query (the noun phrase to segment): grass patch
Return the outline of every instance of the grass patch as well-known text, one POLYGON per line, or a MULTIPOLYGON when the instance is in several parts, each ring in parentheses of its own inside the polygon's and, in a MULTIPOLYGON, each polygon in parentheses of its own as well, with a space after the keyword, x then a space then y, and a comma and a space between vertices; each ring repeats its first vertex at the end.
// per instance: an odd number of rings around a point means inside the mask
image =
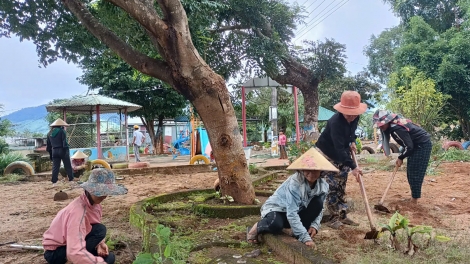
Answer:
POLYGON ((9 175, 0 176, 0 183, 9 183, 22 181, 26 180, 26 176, 17 174, 7 174, 9 175))
MULTIPOLYGON (((451 241, 447 242, 430 241, 427 237, 423 236, 415 237, 414 241, 420 247, 414 256, 410 256, 400 251, 396 251, 391 248, 388 234, 386 233, 374 243, 373 241, 366 241, 359 243, 354 246, 354 243, 350 243, 346 240, 332 237, 328 239, 318 239, 314 241, 317 243, 319 253, 323 254, 330 259, 336 259, 345 264, 368 264, 372 263, 377 264, 403 263, 408 264, 429 264, 452 263, 467 263, 470 258, 470 235, 468 229, 465 234, 461 231, 435 230, 437 235, 444 235, 451 238, 451 241), (341 253, 336 249, 341 248, 341 253)), ((398 240, 404 248, 406 245, 406 236, 397 233, 398 240)))

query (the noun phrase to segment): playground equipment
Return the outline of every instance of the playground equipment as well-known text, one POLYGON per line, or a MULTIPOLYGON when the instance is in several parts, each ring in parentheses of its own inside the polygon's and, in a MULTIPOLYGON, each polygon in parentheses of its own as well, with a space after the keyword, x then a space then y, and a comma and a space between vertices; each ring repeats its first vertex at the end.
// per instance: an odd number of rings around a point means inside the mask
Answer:
POLYGON ((183 118, 184 117, 175 118, 176 129, 178 130, 177 122, 187 122, 187 135, 184 130, 180 131, 177 139, 171 143, 170 149, 175 160, 178 155, 190 155, 190 164, 209 164, 213 158, 211 154, 212 150, 210 145, 208 136, 207 131, 203 127, 203 123, 192 115, 191 119, 183 118), (189 146, 186 145, 189 140, 189 146))

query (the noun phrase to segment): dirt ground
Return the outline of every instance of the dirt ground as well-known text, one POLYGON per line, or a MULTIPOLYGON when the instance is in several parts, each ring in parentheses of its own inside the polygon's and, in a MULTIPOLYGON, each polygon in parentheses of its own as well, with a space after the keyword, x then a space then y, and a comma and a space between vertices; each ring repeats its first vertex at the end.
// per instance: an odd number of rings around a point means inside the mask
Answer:
MULTIPOLYGON (((405 170, 399 170, 393 184, 385 201, 385 205, 391 209, 397 209, 402 214, 410 218, 412 224, 423 224, 448 230, 469 230, 470 224, 470 200, 468 196, 468 189, 470 185, 470 163, 444 163, 439 166, 440 174, 427 176, 423 185, 422 198, 419 205, 412 205, 406 199, 411 197, 405 170)), ((81 193, 82 189, 76 189, 68 192, 70 200, 55 203, 52 198, 56 190, 52 189, 50 181, 26 182, 0 184, 0 190, 3 202, 0 208, 0 244, 11 242, 30 244, 40 244, 42 234, 47 228, 57 212, 81 193)), ((129 213, 129 207, 134 203, 150 196, 179 190, 211 187, 217 177, 217 173, 200 173, 192 175, 160 175, 127 177, 119 182, 127 186, 129 193, 124 196, 108 197, 103 203, 104 212, 103 221, 114 240, 122 238, 129 243, 130 249, 118 251, 117 260, 121 263, 131 263, 134 255, 140 251, 141 234, 129 225, 128 221, 129 213)), ((362 236, 369 228, 358 185, 351 177, 347 190, 348 195, 355 203, 355 208, 349 216, 360 223, 360 228, 340 231, 332 230, 324 226, 316 239, 318 247, 322 245, 321 240, 326 239, 341 239, 348 243, 365 243, 362 236)), ((364 175, 364 180, 371 207, 379 201, 392 172, 373 171, 364 175)), ((1 246, 0 251, 0 263, 45 263, 41 253, 31 251, 5 252, 6 246, 1 246)), ((374 212, 377 222, 385 223, 386 218, 374 212)), ((343 259, 339 255, 338 260, 343 259)))

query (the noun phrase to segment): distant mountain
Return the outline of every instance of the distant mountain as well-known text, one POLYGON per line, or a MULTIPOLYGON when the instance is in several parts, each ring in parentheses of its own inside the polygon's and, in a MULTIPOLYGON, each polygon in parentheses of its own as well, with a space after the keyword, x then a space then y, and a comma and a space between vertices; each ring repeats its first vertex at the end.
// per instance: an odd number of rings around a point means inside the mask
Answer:
POLYGON ((39 133, 46 134, 49 129, 49 125, 45 118, 47 115, 46 104, 34 107, 30 107, 22 109, 1 117, 1 119, 6 119, 12 122, 14 127, 13 127, 15 131, 20 132, 27 130, 34 133, 39 133))

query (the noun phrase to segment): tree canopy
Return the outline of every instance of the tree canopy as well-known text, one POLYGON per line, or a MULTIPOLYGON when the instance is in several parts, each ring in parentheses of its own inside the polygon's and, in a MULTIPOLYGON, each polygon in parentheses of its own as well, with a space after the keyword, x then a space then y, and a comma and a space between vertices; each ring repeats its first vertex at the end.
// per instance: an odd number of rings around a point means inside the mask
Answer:
MULTIPOLYGON (((425 76, 419 78, 434 82, 436 90, 450 98, 442 111, 443 120, 449 123, 455 120, 459 122, 464 138, 470 139, 470 93, 469 87, 470 67, 470 42, 468 14, 469 1, 385 1, 393 4, 393 8, 403 21, 399 27, 382 32, 378 37, 372 37, 370 45, 366 48, 365 52, 369 57, 369 69, 373 76, 386 83, 393 74, 398 74, 408 67, 412 67, 425 76)), ((401 86, 394 86, 395 90, 401 86)))

